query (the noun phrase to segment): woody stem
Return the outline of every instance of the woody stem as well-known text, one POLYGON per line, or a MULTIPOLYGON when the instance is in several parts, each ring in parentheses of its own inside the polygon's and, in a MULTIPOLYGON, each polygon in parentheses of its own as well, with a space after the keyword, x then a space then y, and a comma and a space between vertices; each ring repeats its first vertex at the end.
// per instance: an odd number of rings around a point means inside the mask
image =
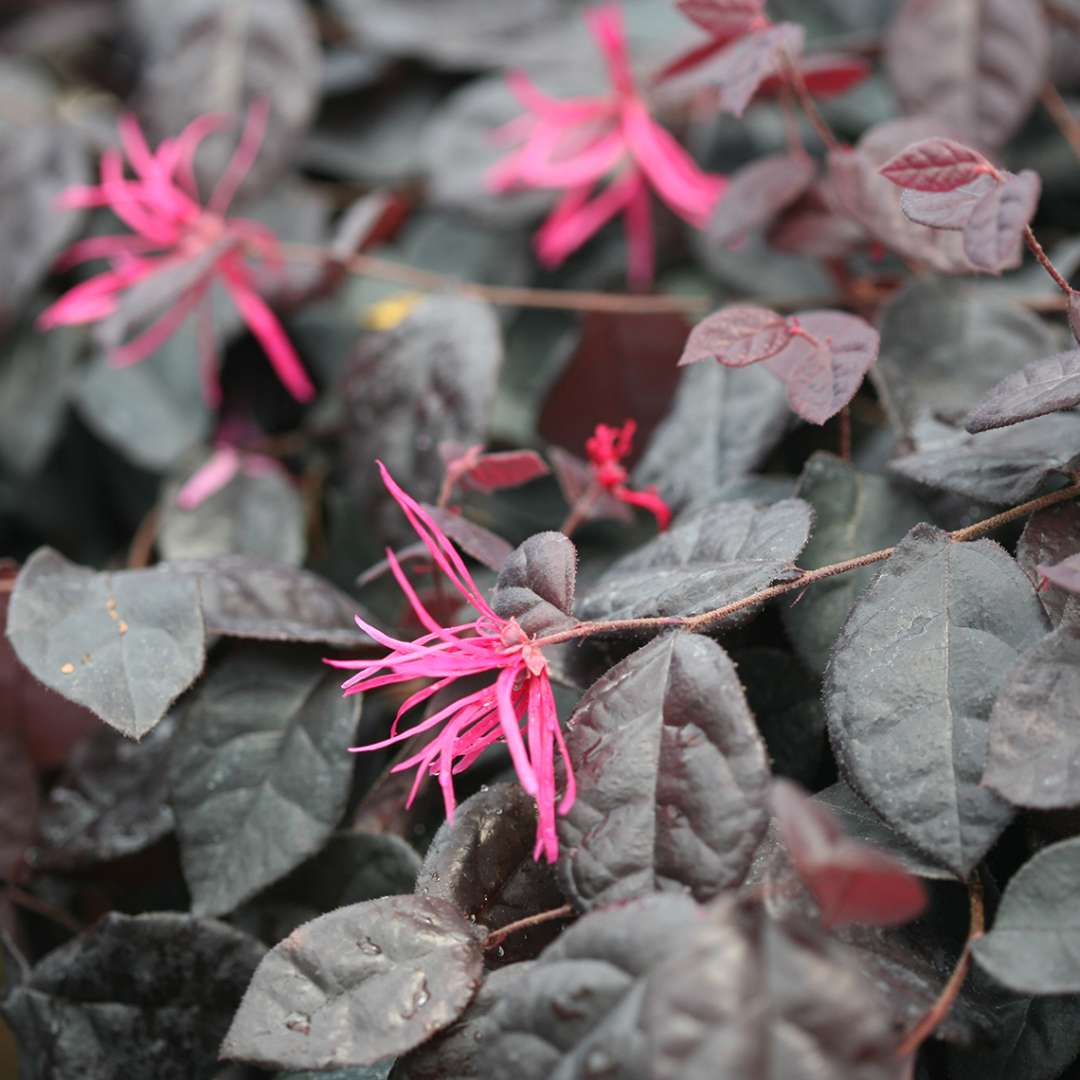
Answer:
MULTIPOLYGON (((800 572, 795 578, 758 591, 743 598, 695 616, 669 616, 587 622, 535 640, 534 645, 543 646, 605 634, 648 632, 675 627, 691 632, 705 632, 713 629, 732 615, 790 592, 799 591, 818 582, 887 560, 896 550, 895 545, 813 570, 800 572)), ((1066 487, 1031 500, 966 527, 949 533, 951 540, 959 542, 974 540, 1022 517, 1080 496, 1080 479, 1066 487)))

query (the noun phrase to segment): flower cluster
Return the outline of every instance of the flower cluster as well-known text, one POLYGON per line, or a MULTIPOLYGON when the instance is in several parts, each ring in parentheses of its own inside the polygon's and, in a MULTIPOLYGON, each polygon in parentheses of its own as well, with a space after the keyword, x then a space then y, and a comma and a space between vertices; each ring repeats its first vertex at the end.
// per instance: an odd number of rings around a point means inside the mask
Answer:
POLYGON ((554 862, 559 854, 554 814, 568 812, 575 798, 574 778, 559 723, 546 660, 540 648, 513 619, 502 618, 488 605, 461 557, 434 519, 394 481, 380 462, 383 481, 438 567, 461 597, 479 614, 475 620, 450 627, 441 626, 421 601, 391 550, 387 552, 390 569, 427 633, 412 642, 395 639, 357 616, 357 625, 390 652, 379 659, 328 660, 328 664, 357 672, 342 685, 346 695, 425 678, 434 680, 402 703, 386 740, 352 749, 362 751, 381 749, 429 732, 434 735, 421 749, 393 767, 395 771, 417 770, 409 801, 410 805, 426 775, 438 776, 448 817, 452 820, 456 803, 452 780, 490 746, 505 742, 521 786, 536 800, 538 820, 535 856, 554 862), (460 697, 403 730, 398 729, 403 716, 463 678, 496 671, 495 682, 460 697), (565 763, 565 791, 556 808, 555 748, 565 763))
POLYGON ((620 502, 645 509, 654 515, 659 529, 664 530, 669 526, 672 516, 671 511, 653 485, 637 492, 627 486, 628 472, 621 462, 632 450, 633 437, 636 431, 636 421, 630 418, 619 428, 603 424, 598 424, 593 434, 586 442, 586 451, 593 470, 594 478, 601 487, 620 502))
POLYGON ((164 140, 152 153, 135 119, 129 115, 120 122, 121 150, 107 149, 101 157, 100 184, 67 189, 60 202, 66 208, 107 207, 133 232, 85 239, 74 244, 59 258, 58 269, 66 269, 91 260, 106 259, 111 268, 74 287, 41 314, 42 328, 99 322, 117 313, 125 294, 139 284, 169 272, 179 284, 179 298, 146 330, 111 353, 111 362, 119 366, 133 365, 155 352, 193 313, 199 316, 204 395, 215 406, 221 401, 209 294, 214 281, 220 282, 266 353, 278 377, 294 397, 303 402, 312 398, 315 390, 281 325, 255 287, 249 260, 256 259, 275 269, 282 265, 279 243, 272 231, 261 223, 225 215, 258 153, 267 122, 268 107, 262 102, 253 105, 236 152, 206 204, 201 204, 194 174, 194 157, 203 139, 226 124, 225 117, 207 115, 194 120, 177 138, 164 140), (135 176, 125 176, 125 156, 135 176))
POLYGON ((704 225, 725 188, 726 178, 704 173, 667 130, 654 120, 632 72, 620 7, 610 4, 586 12, 587 24, 606 60, 611 89, 605 96, 556 99, 544 93, 521 72, 509 75, 510 87, 528 113, 499 131, 500 136, 523 143, 490 170, 488 184, 497 193, 520 188, 555 189, 564 193, 534 239, 539 259, 547 266, 556 266, 617 215, 624 214, 631 283, 644 288, 652 282, 655 261, 650 188, 675 212, 697 228, 704 225))

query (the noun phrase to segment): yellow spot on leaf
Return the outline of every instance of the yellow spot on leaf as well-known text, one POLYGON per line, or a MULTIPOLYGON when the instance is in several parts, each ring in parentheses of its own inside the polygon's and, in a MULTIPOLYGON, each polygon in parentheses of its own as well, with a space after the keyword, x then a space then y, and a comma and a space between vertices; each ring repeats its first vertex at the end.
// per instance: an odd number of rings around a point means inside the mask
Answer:
POLYGON ((365 312, 364 325, 367 329, 378 331, 392 330, 405 320, 408 316, 424 299, 423 295, 415 293, 403 293, 375 303, 365 312))
POLYGON ((118 626, 118 630, 121 635, 125 634, 128 630, 128 623, 121 621, 118 626))
POLYGON ((70 674, 74 673, 75 669, 75 665, 69 662, 62 665, 60 669, 62 673, 66 674, 70 674))

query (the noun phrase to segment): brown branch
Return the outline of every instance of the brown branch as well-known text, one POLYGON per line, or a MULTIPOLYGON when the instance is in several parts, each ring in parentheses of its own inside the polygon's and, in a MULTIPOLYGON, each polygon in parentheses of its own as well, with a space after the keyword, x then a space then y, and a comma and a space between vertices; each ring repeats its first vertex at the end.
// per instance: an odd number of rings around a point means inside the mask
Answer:
POLYGON ((571 905, 565 904, 558 908, 545 911, 513 922, 489 934, 483 946, 485 950, 495 948, 511 934, 553 921, 570 917, 574 913, 571 905))
POLYGON ((1029 224, 1025 229, 1024 236, 1028 247, 1053 281, 1066 297, 1071 297, 1074 291, 1068 282, 1058 270, 1046 253, 1029 224))
POLYGON ((144 517, 137 529, 128 551, 127 564, 128 569, 141 569, 146 567, 150 564, 154 547, 156 543, 159 526, 159 513, 157 507, 153 507, 144 517))
POLYGON ((826 148, 830 151, 837 150, 841 144, 822 115, 815 102, 801 71, 786 50, 782 50, 781 56, 784 78, 793 90, 805 115, 826 148))
MULTIPOLYGON (((537 639, 534 643, 540 647, 602 634, 646 632, 675 627, 691 632, 707 632, 734 614, 794 591, 800 591, 818 582, 887 560, 895 553, 895 545, 816 569, 802 572, 791 580, 782 582, 720 607, 692 617, 678 616, 629 619, 582 623, 563 631, 537 639)), ((949 534, 952 541, 965 542, 979 538, 1007 524, 1080 495, 1080 480, 1069 486, 1036 498, 949 534)))
POLYGON ((637 295, 633 294, 534 288, 485 284, 460 280, 451 275, 431 271, 366 254, 355 254, 342 258, 319 246, 296 244, 283 244, 280 251, 286 260, 321 266, 328 263, 336 263, 349 272, 379 280, 397 283, 421 291, 445 291, 485 300, 497 305, 545 309, 644 315, 653 314, 679 314, 690 316, 705 313, 711 306, 711 300, 703 295, 637 295))
POLYGON ((1076 157, 1080 160, 1080 121, 1073 114, 1066 103, 1052 83, 1047 83, 1043 88, 1040 95, 1040 100, 1049 115, 1068 143, 1076 157))
POLYGON ((968 936, 956 966, 937 999, 927 1012, 900 1044, 896 1052, 901 1060, 915 1054, 925 1040, 933 1033, 949 1014, 961 990, 970 966, 971 950, 974 943, 983 936, 985 929, 985 919, 982 884, 976 873, 969 882, 970 915, 968 936))
POLYGON ((79 934, 86 928, 84 924, 68 913, 31 893, 11 883, 6 883, 5 888, 9 900, 15 905, 26 910, 31 911, 63 927, 74 934, 79 934))

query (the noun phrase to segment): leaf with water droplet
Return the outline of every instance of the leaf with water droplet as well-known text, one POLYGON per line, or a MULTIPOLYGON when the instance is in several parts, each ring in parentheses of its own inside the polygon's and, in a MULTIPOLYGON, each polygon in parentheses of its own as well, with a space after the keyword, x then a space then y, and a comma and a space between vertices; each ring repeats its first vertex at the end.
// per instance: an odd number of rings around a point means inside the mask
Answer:
POLYGON ((397 895, 338 909, 299 927, 266 956, 253 978, 222 1047, 222 1057, 270 1068, 323 1070, 373 1064, 386 1057, 404 1053, 454 1021, 468 1005, 479 984, 482 965, 482 934, 443 900, 397 895))

